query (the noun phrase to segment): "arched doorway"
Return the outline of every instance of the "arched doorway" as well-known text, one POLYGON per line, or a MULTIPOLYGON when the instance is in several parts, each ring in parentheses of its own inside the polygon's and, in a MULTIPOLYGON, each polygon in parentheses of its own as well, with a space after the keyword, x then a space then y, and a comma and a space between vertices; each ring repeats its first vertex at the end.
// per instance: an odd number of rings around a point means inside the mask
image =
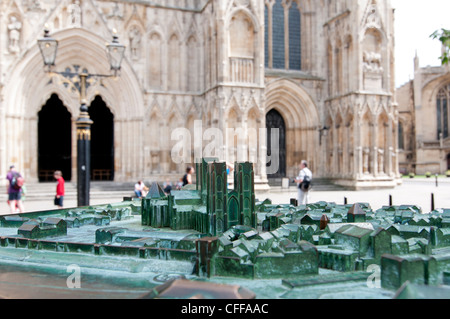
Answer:
POLYGON ((38 113, 38 177, 40 182, 53 181, 53 174, 56 169, 62 171, 64 179, 69 182, 72 178, 71 167, 72 160, 71 137, 71 115, 70 113, 56 94, 52 94, 50 98, 38 113))
POLYGON ((278 111, 272 108, 266 115, 267 139, 267 155, 274 157, 278 154, 278 169, 273 169, 268 167, 275 167, 271 160, 266 164, 268 168, 267 171, 267 178, 280 178, 286 176, 286 127, 284 119, 278 111), (272 145, 272 141, 271 134, 273 128, 278 128, 279 136, 278 145, 272 145))
POLYGON ((89 108, 89 114, 93 123, 91 127, 91 180, 96 181, 101 181, 114 180, 114 116, 106 105, 106 104, 100 96, 96 96, 89 108))

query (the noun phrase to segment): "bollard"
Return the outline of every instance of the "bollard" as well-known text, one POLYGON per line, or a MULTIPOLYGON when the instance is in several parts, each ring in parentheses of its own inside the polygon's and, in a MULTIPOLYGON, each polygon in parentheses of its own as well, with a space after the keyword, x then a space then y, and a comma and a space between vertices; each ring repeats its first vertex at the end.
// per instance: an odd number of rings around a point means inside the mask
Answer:
POLYGON ((434 193, 431 193, 431 211, 434 211, 435 207, 434 198, 434 193))
POLYGON ((344 205, 347 205, 347 197, 344 197, 344 205))
POLYGON ((290 204, 294 206, 298 206, 298 199, 292 198, 290 200, 290 204))
POLYGON ((389 195, 389 206, 392 206, 393 205, 392 196, 393 195, 389 195))

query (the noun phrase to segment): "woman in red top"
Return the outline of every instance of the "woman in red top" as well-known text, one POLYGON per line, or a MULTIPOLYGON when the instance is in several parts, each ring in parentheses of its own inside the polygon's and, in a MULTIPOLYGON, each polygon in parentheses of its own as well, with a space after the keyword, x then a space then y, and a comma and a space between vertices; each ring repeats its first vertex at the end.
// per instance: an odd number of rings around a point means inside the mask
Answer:
POLYGON ((54 177, 57 181, 56 194, 54 204, 61 208, 63 207, 63 200, 65 193, 65 186, 64 184, 65 182, 62 176, 62 172, 60 171, 55 171, 54 173, 54 177))

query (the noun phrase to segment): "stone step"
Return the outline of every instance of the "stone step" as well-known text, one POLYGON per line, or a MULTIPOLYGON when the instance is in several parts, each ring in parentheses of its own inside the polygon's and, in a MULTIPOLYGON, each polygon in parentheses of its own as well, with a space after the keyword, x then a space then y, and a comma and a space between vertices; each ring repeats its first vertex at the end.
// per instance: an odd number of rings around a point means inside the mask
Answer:
MULTIPOLYGON (((127 197, 134 196, 134 182, 121 182, 105 181, 99 182, 95 181, 90 183, 90 194, 91 198, 127 197)), ((27 183, 26 186, 27 191, 26 198, 29 200, 38 200, 41 198, 46 200, 53 197, 56 191, 56 182, 45 182, 41 183, 27 183)), ((321 178, 313 179, 312 189, 316 191, 336 191, 345 190, 346 188, 342 186, 334 184, 328 179, 321 178)), ((65 183, 65 198, 70 199, 77 198, 77 184, 70 181, 65 183)), ((269 179, 270 191, 277 192, 282 192, 287 190, 281 187, 282 179, 269 179)), ((297 186, 295 182, 290 181, 288 190, 295 190, 297 186)), ((0 194, 0 198, 6 198, 7 194, 0 194)), ((149 187, 151 186, 148 182, 146 185, 149 187)))
MULTIPOLYGON (((97 182, 91 182, 90 189, 90 198, 95 199, 120 198, 134 196, 134 183, 97 182)), ((48 200, 49 198, 53 198, 56 193, 56 182, 50 183, 26 183, 26 200, 48 200)), ((77 184, 72 182, 65 182, 65 199, 77 199, 77 184)), ((6 200, 8 194, 0 194, 0 200, 6 200)))
MULTIPOLYGON (((331 179, 323 178, 315 178, 312 182, 312 189, 313 189, 317 191, 339 191, 346 190, 347 188, 341 185, 334 184, 331 179)), ((269 179, 269 184, 271 188, 271 190, 275 191, 279 189, 283 189, 282 186, 282 179, 280 178, 273 178, 269 179)), ((289 182, 289 189, 295 189, 297 186, 297 184, 291 180, 289 182)))

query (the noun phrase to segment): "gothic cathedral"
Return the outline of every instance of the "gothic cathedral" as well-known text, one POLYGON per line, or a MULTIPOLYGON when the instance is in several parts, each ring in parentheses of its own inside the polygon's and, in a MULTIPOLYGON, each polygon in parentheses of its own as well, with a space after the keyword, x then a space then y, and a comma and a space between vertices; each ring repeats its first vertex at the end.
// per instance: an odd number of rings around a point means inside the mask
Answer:
POLYGON ((400 181, 398 158, 398 112, 395 100, 394 71, 394 11, 389 0, 159 0, 145 1, 115 0, 8 0, 0 2, 0 175, 5 176, 10 164, 15 164, 30 182, 51 180, 54 169, 62 170, 66 179, 76 181, 76 121, 80 111, 80 96, 77 79, 63 76, 81 70, 94 74, 108 73, 110 68, 105 52, 105 43, 111 40, 115 29, 121 43, 127 46, 119 76, 88 81, 86 99, 92 124, 91 161, 91 180, 135 181, 139 179, 157 181, 180 177, 187 165, 195 165, 196 158, 211 156, 230 163, 248 161, 253 163, 255 189, 267 189, 271 183, 286 177, 291 179, 297 175, 300 160, 307 160, 314 176, 356 189, 375 187, 395 187, 400 181), (36 41, 43 36, 46 27, 59 44, 54 68, 58 73, 47 73, 36 41))

